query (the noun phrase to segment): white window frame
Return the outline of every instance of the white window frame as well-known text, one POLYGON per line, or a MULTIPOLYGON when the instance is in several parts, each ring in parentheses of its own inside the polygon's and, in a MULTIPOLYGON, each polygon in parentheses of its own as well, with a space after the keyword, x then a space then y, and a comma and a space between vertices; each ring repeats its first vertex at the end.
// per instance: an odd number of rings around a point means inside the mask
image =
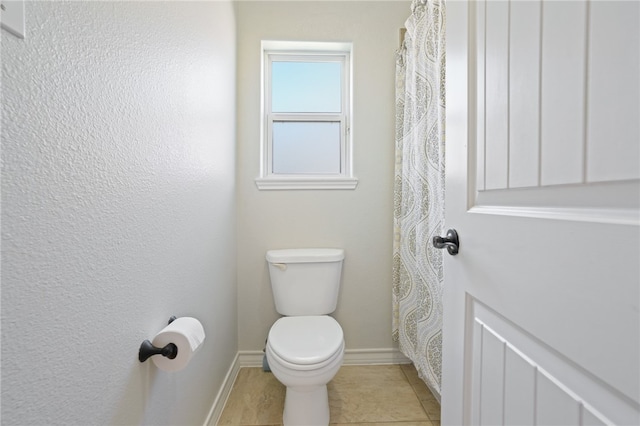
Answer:
POLYGON ((351 122, 351 43, 294 42, 262 41, 261 130, 261 155, 260 176, 255 180, 257 187, 261 190, 306 189, 355 189, 359 180, 353 176, 351 122), (338 61, 342 63, 342 98, 341 113, 275 113, 271 111, 271 62, 282 60, 308 62, 338 61), (274 122, 295 122, 339 122, 341 130, 340 143, 340 172, 328 174, 279 174, 273 172, 272 130, 274 122))

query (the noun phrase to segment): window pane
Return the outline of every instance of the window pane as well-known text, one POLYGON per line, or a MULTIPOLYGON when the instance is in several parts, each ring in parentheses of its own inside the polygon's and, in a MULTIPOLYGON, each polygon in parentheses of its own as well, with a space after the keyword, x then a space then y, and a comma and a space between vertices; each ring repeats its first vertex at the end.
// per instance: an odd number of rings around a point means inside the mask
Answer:
POLYGON ((273 61, 272 66, 272 112, 286 112, 313 113, 324 112, 341 113, 341 62, 299 62, 273 61))
POLYGON ((340 154, 340 122, 273 122, 273 173, 280 174, 339 174, 341 161, 340 154))

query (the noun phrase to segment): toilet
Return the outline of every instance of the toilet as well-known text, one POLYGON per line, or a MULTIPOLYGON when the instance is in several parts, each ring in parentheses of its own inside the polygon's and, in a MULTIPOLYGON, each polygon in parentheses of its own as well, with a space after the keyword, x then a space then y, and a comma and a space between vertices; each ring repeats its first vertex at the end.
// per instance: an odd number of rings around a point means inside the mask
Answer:
POLYGON ((269 332, 265 351, 269 367, 274 375, 286 388, 283 422, 285 426, 328 425, 330 420, 327 384, 336 374, 342 364, 344 353, 344 341, 342 328, 336 320, 329 316, 336 308, 341 279, 341 272, 344 255, 343 249, 300 249, 270 250, 266 254, 274 299, 277 312, 284 316, 274 323, 269 332))

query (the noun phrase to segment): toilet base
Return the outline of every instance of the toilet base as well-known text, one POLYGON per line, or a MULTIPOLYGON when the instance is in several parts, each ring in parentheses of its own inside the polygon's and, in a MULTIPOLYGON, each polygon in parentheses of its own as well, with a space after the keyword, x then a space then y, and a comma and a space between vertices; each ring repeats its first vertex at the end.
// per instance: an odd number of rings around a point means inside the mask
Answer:
POLYGON ((283 418, 284 426, 327 426, 330 420, 330 416, 327 386, 321 385, 307 388, 303 387, 301 388, 287 387, 286 390, 283 418))

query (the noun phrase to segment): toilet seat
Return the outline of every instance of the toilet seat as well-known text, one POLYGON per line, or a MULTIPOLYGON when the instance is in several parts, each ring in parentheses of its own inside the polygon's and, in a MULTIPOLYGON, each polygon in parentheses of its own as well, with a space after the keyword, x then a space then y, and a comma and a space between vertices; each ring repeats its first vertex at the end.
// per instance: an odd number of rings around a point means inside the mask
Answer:
POLYGON ((276 367, 275 363, 282 369, 287 369, 291 375, 293 372, 302 373, 314 373, 321 372, 328 368, 333 368, 336 364, 341 365, 344 353, 344 344, 329 358, 317 364, 295 364, 284 360, 274 352, 268 344, 267 345, 266 352, 272 372, 276 367))
POLYGON ((277 356, 285 365, 289 364, 291 368, 303 370, 320 368, 342 354, 344 349, 344 341, 342 329, 336 320, 329 316, 324 315, 320 316, 306 316, 284 317, 276 321, 270 330, 267 344, 271 350, 272 354, 277 356))

